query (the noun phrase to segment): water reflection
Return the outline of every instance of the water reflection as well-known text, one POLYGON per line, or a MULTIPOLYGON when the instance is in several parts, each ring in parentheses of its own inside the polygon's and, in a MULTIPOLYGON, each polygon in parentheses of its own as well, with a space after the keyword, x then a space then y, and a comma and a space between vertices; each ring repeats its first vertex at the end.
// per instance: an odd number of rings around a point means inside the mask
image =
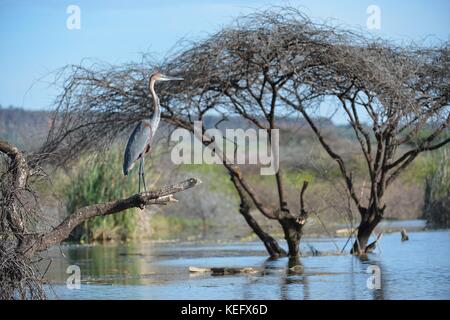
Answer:
MULTIPOLYGON (((66 245, 61 247, 64 257, 57 248, 48 253, 53 262, 47 275, 55 285, 55 298, 138 299, 375 299, 450 299, 450 244, 448 231, 410 233, 410 241, 402 243, 397 234, 386 234, 381 243, 382 251, 362 257, 343 255, 304 256, 299 259, 267 259, 264 247, 259 243, 201 244, 192 243, 162 244, 127 244, 82 246, 66 245), (193 274, 189 272, 189 266, 204 267, 251 267, 260 271, 255 274, 244 274, 221 276, 212 276, 208 273, 193 274), (72 264, 80 266, 82 274, 82 289, 77 291, 65 289, 66 267, 72 264), (367 287, 367 281, 371 275, 367 271, 368 266, 379 266, 382 288, 373 290, 367 287)), ((335 251, 334 241, 343 246, 345 239, 322 239, 309 239, 323 254, 335 251)))
POLYGON ((293 257, 288 260, 285 277, 281 288, 281 292, 280 299, 284 300, 295 299, 302 299, 306 300, 309 299, 308 281, 308 277, 304 273, 304 267, 301 262, 299 257, 293 257), (294 291, 297 297, 294 298, 291 294, 290 296, 290 291, 294 291), (298 297, 298 293, 302 293, 302 295, 298 297), (298 289, 301 288, 301 290, 298 289))
POLYGON ((379 277, 379 288, 375 287, 376 288, 368 288, 372 294, 372 300, 385 300, 384 292, 389 289, 386 287, 387 283, 385 280, 384 274, 385 270, 382 262, 374 258, 377 255, 371 254, 363 255, 354 258, 360 261, 361 271, 366 272, 368 277, 368 282, 371 276, 375 277, 379 277), (374 273, 369 273, 368 270, 371 271, 370 267, 374 266, 378 267, 374 273))

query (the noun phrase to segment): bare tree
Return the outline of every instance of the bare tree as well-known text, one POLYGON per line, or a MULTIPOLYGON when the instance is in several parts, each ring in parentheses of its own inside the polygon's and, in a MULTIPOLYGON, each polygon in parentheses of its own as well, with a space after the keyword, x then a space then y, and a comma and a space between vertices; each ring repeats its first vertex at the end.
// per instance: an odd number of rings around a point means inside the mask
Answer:
MULTIPOLYGON (((365 252, 370 235, 382 218, 386 208, 382 198, 386 190, 404 169, 422 152, 438 149, 449 142, 448 129, 450 122, 449 99, 449 44, 430 48, 422 48, 414 46, 402 47, 330 26, 315 24, 295 9, 283 8, 278 11, 274 10, 260 12, 238 19, 235 25, 210 36, 207 40, 191 45, 166 65, 168 69, 185 75, 189 80, 180 93, 170 98, 174 107, 179 101, 197 111, 199 119, 211 109, 226 115, 232 113, 240 115, 258 127, 269 131, 276 128, 278 119, 288 116, 293 109, 302 115, 329 156, 336 161, 350 198, 361 217, 358 233, 352 252, 357 254, 365 252), (343 113, 352 127, 365 161, 370 184, 370 193, 367 199, 362 199, 356 187, 353 175, 343 157, 336 152, 331 140, 324 133, 314 112, 324 104, 336 103, 337 110, 343 113)), ((225 164, 242 199, 248 198, 258 209, 269 219, 277 219, 283 227, 291 255, 296 255, 301 227, 298 223, 300 215, 292 214, 284 195, 282 169, 274 176, 279 199, 276 208, 270 208, 252 188, 237 168, 225 164)), ((170 114, 185 113, 192 119, 192 111, 173 109, 170 114)))

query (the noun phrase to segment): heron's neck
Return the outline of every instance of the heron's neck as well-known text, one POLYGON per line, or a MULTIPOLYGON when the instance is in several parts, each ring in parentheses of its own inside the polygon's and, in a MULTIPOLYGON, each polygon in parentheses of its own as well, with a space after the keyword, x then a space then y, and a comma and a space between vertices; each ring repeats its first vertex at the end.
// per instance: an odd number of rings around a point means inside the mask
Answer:
POLYGON ((160 108, 159 99, 154 89, 155 80, 152 79, 150 82, 150 91, 152 95, 154 112, 153 115, 150 120, 151 122, 151 127, 153 131, 153 135, 156 130, 159 124, 160 118, 160 108))

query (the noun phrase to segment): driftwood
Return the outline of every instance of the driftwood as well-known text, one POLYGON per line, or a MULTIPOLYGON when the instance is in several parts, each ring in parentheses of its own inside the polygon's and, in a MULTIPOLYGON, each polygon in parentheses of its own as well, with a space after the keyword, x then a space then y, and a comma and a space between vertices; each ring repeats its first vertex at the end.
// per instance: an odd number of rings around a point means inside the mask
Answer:
POLYGON ((194 273, 211 273, 211 275, 222 275, 243 274, 252 274, 260 272, 256 269, 250 267, 242 268, 219 267, 209 268, 195 267, 191 266, 189 268, 189 272, 194 273))

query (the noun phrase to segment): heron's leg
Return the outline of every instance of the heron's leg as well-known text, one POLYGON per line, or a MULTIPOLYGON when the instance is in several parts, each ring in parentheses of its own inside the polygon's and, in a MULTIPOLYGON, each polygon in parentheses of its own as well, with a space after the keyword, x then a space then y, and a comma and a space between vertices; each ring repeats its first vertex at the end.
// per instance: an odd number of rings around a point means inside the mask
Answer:
POLYGON ((144 189, 145 192, 147 192, 145 178, 145 169, 144 162, 144 158, 143 156, 141 161, 142 163, 142 177, 144 189))
POLYGON ((142 161, 140 161, 140 163, 138 177, 139 184, 138 185, 138 193, 140 193, 141 185, 141 179, 142 165, 142 161))

